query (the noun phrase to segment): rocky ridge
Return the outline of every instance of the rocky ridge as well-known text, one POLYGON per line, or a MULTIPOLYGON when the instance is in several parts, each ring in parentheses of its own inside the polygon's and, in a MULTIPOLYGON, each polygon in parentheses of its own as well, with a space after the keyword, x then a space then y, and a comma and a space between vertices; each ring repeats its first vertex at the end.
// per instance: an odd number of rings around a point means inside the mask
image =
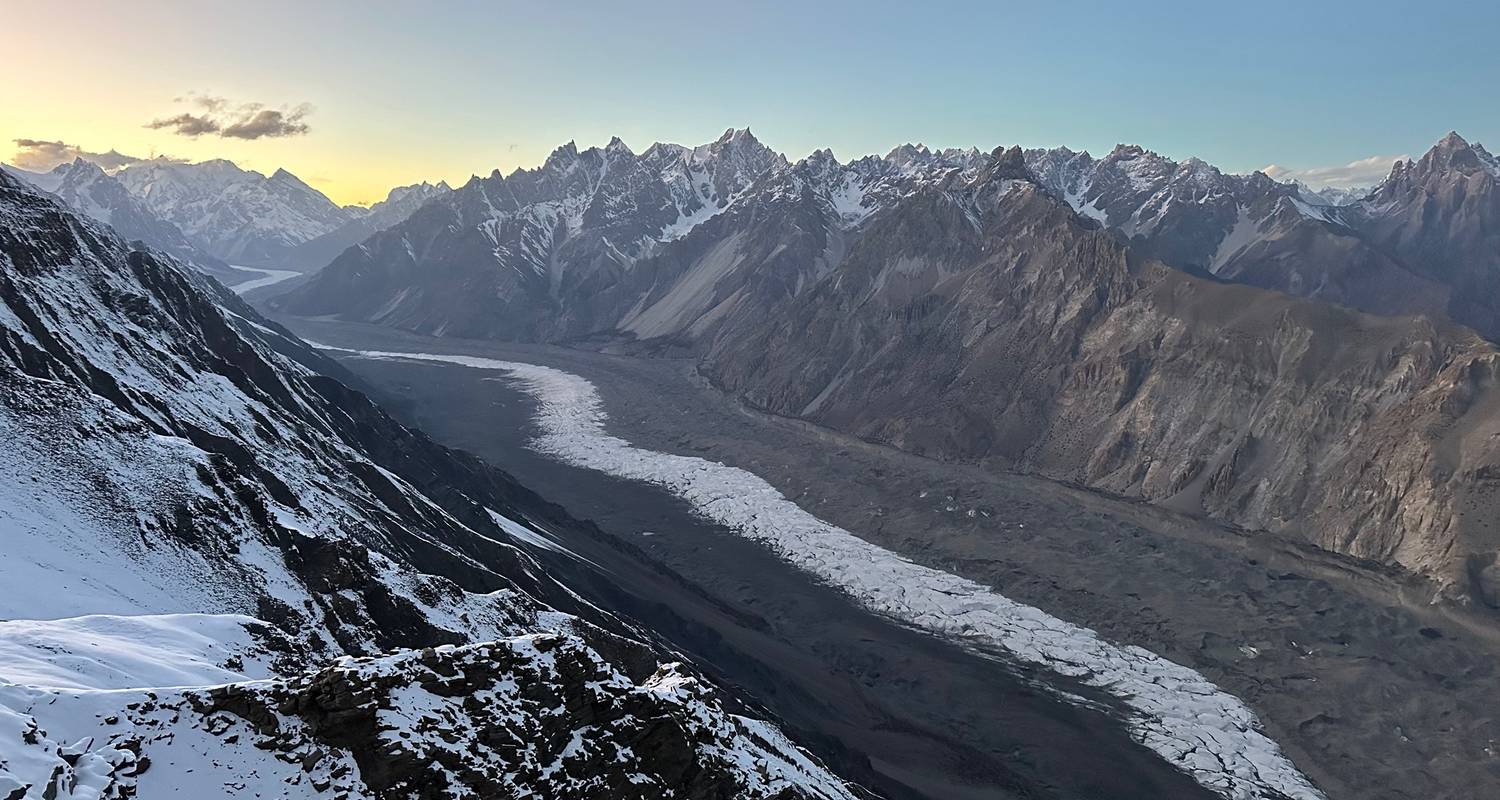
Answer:
MULTIPOLYGON (((684 231, 672 226, 685 217, 655 171, 617 142, 579 155, 565 148, 538 171, 477 182, 347 253, 281 303, 290 312, 373 321, 426 333, 599 344, 633 351, 695 353, 711 377, 752 404, 934 456, 982 460, 1176 507, 1246 527, 1294 531, 1331 550, 1402 566, 1435 579, 1445 596, 1500 605, 1495 563, 1500 544, 1482 519, 1490 505, 1489 344, 1445 321, 1452 281, 1432 270, 1421 271, 1369 229, 1403 207, 1387 199, 1417 190, 1391 185, 1350 206, 1317 205, 1265 175, 1231 176, 1197 159, 1178 163, 1138 147, 1120 146, 1101 159, 1067 150, 931 151, 916 144, 844 165, 822 150, 795 164, 765 159, 766 170, 721 208, 684 231), (558 189, 513 195, 510 210, 492 214, 480 191, 562 185, 584 165, 609 162, 618 181, 576 181, 595 213, 556 214, 558 189), (531 220, 517 238, 498 248, 478 232, 512 226, 515 219, 531 220), (1371 317, 1340 305, 1386 313, 1371 317)), ((1495 178, 1481 152, 1455 139, 1400 175, 1461 175, 1472 214, 1455 218, 1456 231, 1485 231, 1476 201, 1495 178)))
POLYGON ((176 789, 192 794, 313 797, 337 784, 346 796, 381 796, 402 780, 435 785, 425 754, 491 747, 483 771, 447 775, 452 786, 494 787, 508 771, 529 776, 514 791, 612 791, 629 786, 669 787, 683 796, 847 797, 851 791, 764 724, 728 714, 686 668, 670 667, 649 633, 588 604, 546 575, 524 548, 557 545, 555 526, 572 524, 507 476, 400 425, 336 378, 340 368, 257 314, 217 284, 157 252, 132 247, 104 228, 6 176, 0 176, 0 426, 9 445, 0 463, 0 524, 5 530, 0 599, 12 619, 0 626, 0 791, 12 798, 153 796, 176 789), (489 716, 436 699, 466 675, 514 705, 511 717, 489 716), (405 778, 393 777, 396 762, 367 760, 369 747, 397 748, 395 730, 422 732, 405 778), (496 739, 522 716, 546 744, 528 755, 496 739), (525 770, 531 756, 554 759, 550 771, 525 770), (318 686, 343 686, 327 707, 318 686))

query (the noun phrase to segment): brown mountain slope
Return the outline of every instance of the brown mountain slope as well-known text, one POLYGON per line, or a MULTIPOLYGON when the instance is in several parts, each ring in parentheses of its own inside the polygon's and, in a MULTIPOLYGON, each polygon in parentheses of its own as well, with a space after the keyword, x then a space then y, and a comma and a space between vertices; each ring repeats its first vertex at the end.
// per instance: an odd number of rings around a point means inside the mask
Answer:
POLYGON ((1402 565, 1435 578, 1449 594, 1500 605, 1499 537, 1489 525, 1496 505, 1497 353, 1476 335, 1419 318, 1374 316, 1244 286, 1211 282, 1150 262, 1137 263, 1126 248, 1031 183, 988 174, 972 184, 924 191, 871 221, 838 270, 776 310, 722 326, 709 346, 702 368, 718 384, 758 406, 936 457, 985 461, 1190 510, 1247 527, 1294 530, 1328 549, 1402 565))

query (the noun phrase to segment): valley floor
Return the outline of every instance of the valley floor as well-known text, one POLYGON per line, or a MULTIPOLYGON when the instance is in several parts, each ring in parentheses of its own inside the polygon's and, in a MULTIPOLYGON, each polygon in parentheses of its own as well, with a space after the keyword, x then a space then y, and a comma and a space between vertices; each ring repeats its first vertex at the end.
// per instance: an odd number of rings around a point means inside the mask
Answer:
MULTIPOLYGON (((1031 478, 927 460, 743 409, 701 382, 686 361, 632 359, 558 348, 418 337, 371 326, 283 319, 308 340, 357 349, 464 354, 551 366, 589 379, 602 396, 609 432, 643 448, 709 459, 751 471, 815 516, 926 566, 971 579, 1122 644, 1135 644, 1192 668, 1252 706, 1284 753, 1331 798, 1481 798, 1500 786, 1500 682, 1496 681, 1497 630, 1491 621, 1417 602, 1427 588, 1394 574, 1265 534, 1247 534, 1031 478)), ((447 444, 475 452, 602 529, 597 539, 566 544, 609 573, 595 584, 603 599, 669 635, 677 645, 766 704, 849 776, 896 797, 1197 797, 1205 793, 1125 735, 1121 724, 1033 689, 1033 678, 873 616, 793 570, 759 545, 706 523, 665 491, 562 464, 525 448, 535 433, 532 398, 495 374, 432 363, 344 358, 394 409, 447 444)), ((586 577, 591 568, 556 554, 553 563, 586 577)))

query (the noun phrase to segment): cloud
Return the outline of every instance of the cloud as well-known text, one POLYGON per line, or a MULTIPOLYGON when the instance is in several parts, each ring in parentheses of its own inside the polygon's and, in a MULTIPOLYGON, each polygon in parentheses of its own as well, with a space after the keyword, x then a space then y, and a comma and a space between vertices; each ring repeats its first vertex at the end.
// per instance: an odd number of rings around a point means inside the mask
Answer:
POLYGON ((193 104, 212 112, 220 112, 229 107, 230 103, 226 98, 219 96, 190 92, 187 96, 176 98, 176 102, 193 104))
POLYGON ((198 116, 188 113, 183 113, 172 117, 158 119, 148 123, 146 127, 153 129, 169 128, 179 135, 195 138, 204 134, 220 132, 221 128, 218 122, 206 116, 198 116))
POLYGON ((28 139, 14 139, 17 150, 10 163, 23 169, 40 172, 48 171, 61 164, 69 163, 80 158, 94 163, 108 171, 113 171, 148 159, 123 154, 113 149, 103 153, 86 151, 78 146, 59 141, 28 139))
POLYGON ((202 113, 183 112, 173 116, 156 119, 145 126, 152 129, 168 129, 179 135, 195 138, 207 134, 215 134, 223 138, 250 140, 304 135, 311 131, 305 119, 314 109, 306 103, 290 108, 268 108, 262 103, 233 103, 226 98, 213 95, 191 93, 174 100, 179 103, 190 104, 203 110, 202 113))
POLYGON ((311 128, 302 120, 311 110, 310 106, 304 105, 290 111, 284 111, 272 109, 260 109, 251 115, 224 127, 220 135, 227 138, 256 139, 267 137, 283 137, 307 134, 311 128))
POLYGON ((1292 169, 1273 164, 1259 170, 1278 181, 1299 181, 1315 189, 1330 187, 1345 188, 1362 188, 1372 186, 1387 177, 1393 164, 1398 161, 1410 160, 1409 154, 1385 156, 1374 156, 1350 162, 1346 165, 1318 167, 1303 169, 1292 169))

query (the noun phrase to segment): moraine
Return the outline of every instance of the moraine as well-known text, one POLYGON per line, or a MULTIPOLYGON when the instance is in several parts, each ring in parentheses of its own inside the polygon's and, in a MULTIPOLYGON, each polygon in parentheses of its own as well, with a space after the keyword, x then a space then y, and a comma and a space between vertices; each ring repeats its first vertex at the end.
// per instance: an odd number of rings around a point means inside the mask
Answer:
POLYGON ((1009 599, 971 580, 917 564, 807 513, 753 473, 708 460, 643 449, 604 432, 605 413, 593 385, 581 377, 549 367, 470 356, 383 351, 343 352, 344 356, 436 362, 506 374, 537 403, 535 449, 567 463, 625 479, 660 486, 689 503, 698 515, 754 541, 816 580, 839 589, 868 611, 962 646, 981 656, 1033 669, 1106 694, 1122 705, 1131 737, 1218 796, 1242 800, 1279 797, 1320 798, 1324 796, 1261 731, 1254 712, 1196 672, 1137 647, 1117 647, 1090 631, 1009 599))

